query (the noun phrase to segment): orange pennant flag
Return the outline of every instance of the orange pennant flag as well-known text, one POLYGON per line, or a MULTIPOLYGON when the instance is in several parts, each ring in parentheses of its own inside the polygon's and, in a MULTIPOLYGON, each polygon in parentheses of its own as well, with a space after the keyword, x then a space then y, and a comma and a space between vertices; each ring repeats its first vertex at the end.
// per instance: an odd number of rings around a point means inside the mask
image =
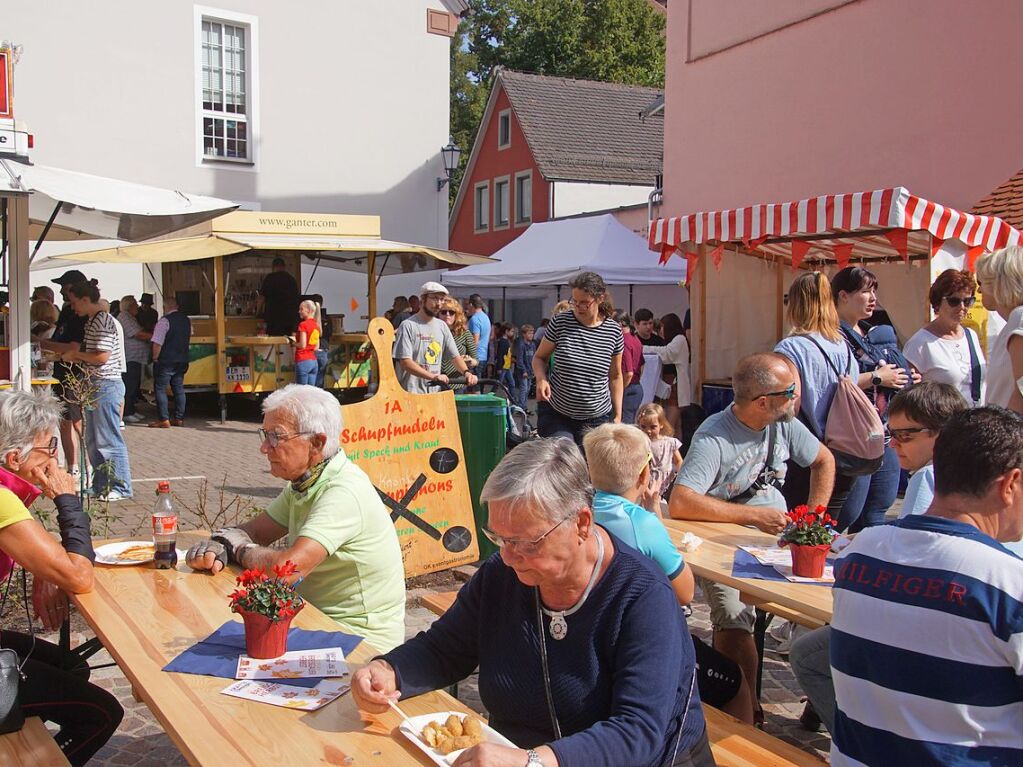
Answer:
POLYGON ((985 252, 985 247, 982 245, 972 247, 967 250, 965 260, 966 266, 966 270, 974 274, 976 270, 975 268, 977 259, 985 252))
POLYGON ((837 265, 840 270, 848 266, 850 262, 854 245, 853 243, 846 243, 844 244, 836 244, 833 249, 834 256, 837 265))
POLYGON ((933 258, 941 248, 945 241, 944 239, 932 238, 930 250, 930 257, 933 258))
POLYGON ((899 255, 908 263, 908 232, 904 229, 896 229, 885 232, 885 236, 899 255))
POLYGON ((711 259, 715 267, 716 271, 720 272, 722 261, 722 256, 724 248, 723 244, 716 247, 710 254, 711 259))
POLYGON ((686 274, 685 285, 689 286, 695 273, 699 255, 697 252, 686 252, 685 255, 687 267, 686 274))
POLYGON ((809 242, 798 240, 791 241, 791 249, 792 269, 795 270, 800 266, 811 247, 809 242))
POLYGON ((748 250, 752 252, 757 250, 768 238, 765 236, 759 238, 751 240, 747 239, 743 239, 743 243, 748 250))
POLYGON ((359 308, 359 304, 357 300, 353 297, 350 304, 351 311, 355 311, 359 308))

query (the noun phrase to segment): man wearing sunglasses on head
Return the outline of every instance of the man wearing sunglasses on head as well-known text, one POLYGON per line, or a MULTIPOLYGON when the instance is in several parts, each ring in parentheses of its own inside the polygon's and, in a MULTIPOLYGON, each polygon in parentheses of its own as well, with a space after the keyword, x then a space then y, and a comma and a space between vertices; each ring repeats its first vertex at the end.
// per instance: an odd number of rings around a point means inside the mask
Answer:
MULTIPOLYGON (((740 360, 733 375, 734 404, 709 418, 698 428, 670 496, 669 511, 671 518, 752 525, 770 534, 780 533, 787 524, 786 503, 780 489, 785 479, 787 459, 810 469, 809 506, 828 505, 834 481, 835 467, 833 455, 796 417, 799 405, 799 385, 795 366, 784 356, 774 352, 750 355, 740 360)), ((701 587, 710 605, 714 648, 739 664, 748 679, 756 679, 758 655, 753 637, 755 610, 741 602, 737 590, 701 579, 701 587)), ((754 712, 760 708, 752 692, 754 712)))

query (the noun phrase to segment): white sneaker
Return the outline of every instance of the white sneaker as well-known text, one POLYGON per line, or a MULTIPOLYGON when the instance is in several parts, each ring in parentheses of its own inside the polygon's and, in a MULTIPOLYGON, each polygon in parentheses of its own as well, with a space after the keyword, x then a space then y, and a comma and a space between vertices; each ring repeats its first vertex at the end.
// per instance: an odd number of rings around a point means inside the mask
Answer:
POLYGON ((775 622, 769 629, 767 633, 779 644, 772 651, 779 655, 784 656, 788 655, 791 644, 793 624, 788 621, 775 622))
POLYGON ((125 415, 124 422, 133 424, 142 422, 146 419, 137 413, 126 416, 125 415))

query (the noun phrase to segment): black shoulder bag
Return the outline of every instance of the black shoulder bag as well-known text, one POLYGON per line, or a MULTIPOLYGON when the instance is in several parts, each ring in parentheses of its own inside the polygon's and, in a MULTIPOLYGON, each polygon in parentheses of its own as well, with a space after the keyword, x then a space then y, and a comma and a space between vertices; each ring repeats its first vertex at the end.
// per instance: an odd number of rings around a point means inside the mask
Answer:
POLYGON ((979 405, 981 400, 981 392, 982 374, 979 359, 970 330, 964 327, 963 330, 967 340, 971 366, 971 384, 970 382, 971 395, 974 406, 979 405))
POLYGON ((781 488, 777 478, 777 470, 773 467, 775 439, 777 428, 777 424, 772 424, 767 427, 768 433, 768 441, 767 452, 764 465, 761 472, 750 486, 743 492, 727 500, 730 502, 742 504, 748 501, 769 485, 781 488))
MULTIPOLYGON (((21 706, 20 691, 21 681, 25 678, 22 669, 24 664, 13 649, 0 647, 0 734, 5 734, 21 730, 24 724, 24 718, 21 706)), ((23 599, 29 629, 34 643, 35 636, 30 614, 27 590, 27 575, 22 567, 21 572, 23 599)), ((14 568, 11 569, 0 606, 0 617, 4 614, 14 575, 14 568)))

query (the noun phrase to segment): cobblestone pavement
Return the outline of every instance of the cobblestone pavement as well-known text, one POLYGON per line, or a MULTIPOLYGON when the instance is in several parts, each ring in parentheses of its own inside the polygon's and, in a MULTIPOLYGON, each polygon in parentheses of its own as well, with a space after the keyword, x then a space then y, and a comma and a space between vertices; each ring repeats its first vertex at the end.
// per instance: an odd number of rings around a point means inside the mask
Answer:
MULTIPOLYGON (((278 493, 281 483, 269 474, 255 435, 259 419, 257 405, 237 398, 231 400, 231 420, 220 425, 215 399, 194 397, 190 401, 186 428, 148 429, 143 425, 130 425, 125 429, 134 479, 135 499, 109 505, 109 515, 95 518, 97 537, 144 533, 158 480, 169 478, 180 506, 197 507, 196 498, 204 478, 208 481, 207 515, 215 514, 219 507, 219 488, 223 486, 226 501, 241 497, 245 504, 263 507, 278 493)), ((114 694, 125 708, 125 717, 116 734, 89 764, 93 765, 131 765, 135 767, 176 767, 187 764, 145 705, 134 701, 128 682, 116 666, 95 671, 92 680, 114 694)), ((762 699, 766 715, 765 731, 812 752, 826 757, 831 741, 824 733, 809 733, 801 728, 797 719, 802 710, 801 695, 786 660, 769 651, 766 656, 762 699)), ((428 627, 436 617, 418 603, 426 590, 410 590, 406 630, 409 637, 428 627)), ((698 598, 689 624, 693 632, 709 640, 710 628, 708 611, 698 598)), ((459 698, 473 709, 484 713, 474 676, 459 686, 459 698)), ((199 527, 197 517, 182 508, 183 525, 199 527)), ((112 661, 105 651, 91 659, 94 666, 112 661)), ((92 636, 90 631, 73 636, 75 644, 92 636)), ((768 646, 775 644, 768 636, 768 646)))

